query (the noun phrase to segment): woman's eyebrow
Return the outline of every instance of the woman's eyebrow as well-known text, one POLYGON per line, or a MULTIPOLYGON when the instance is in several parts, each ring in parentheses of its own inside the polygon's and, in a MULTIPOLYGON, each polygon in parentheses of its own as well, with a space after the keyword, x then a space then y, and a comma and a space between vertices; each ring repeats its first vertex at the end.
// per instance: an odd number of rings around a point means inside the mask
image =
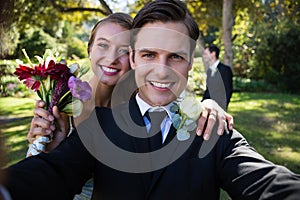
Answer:
POLYGON ((111 42, 107 39, 102 37, 98 37, 100 38, 96 38, 96 41, 100 41, 103 40, 107 42, 111 42))

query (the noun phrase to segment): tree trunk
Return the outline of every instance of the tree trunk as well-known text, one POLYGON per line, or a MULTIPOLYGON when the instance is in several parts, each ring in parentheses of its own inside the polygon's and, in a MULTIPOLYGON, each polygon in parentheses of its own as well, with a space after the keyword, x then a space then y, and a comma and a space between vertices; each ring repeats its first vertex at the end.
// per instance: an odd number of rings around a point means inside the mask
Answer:
POLYGON ((222 19, 223 37, 225 51, 224 58, 224 64, 225 64, 231 67, 233 66, 233 57, 232 38, 232 34, 233 20, 232 9, 234 0, 223 0, 223 12, 222 19))

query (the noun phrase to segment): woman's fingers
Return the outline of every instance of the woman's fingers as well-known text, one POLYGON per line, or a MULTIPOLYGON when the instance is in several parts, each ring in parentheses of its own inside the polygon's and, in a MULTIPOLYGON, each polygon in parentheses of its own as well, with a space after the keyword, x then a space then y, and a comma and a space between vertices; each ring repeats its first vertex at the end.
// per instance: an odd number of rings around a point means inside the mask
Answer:
POLYGON ((205 108, 202 112, 198 121, 198 125, 197 130, 196 132, 198 136, 201 136, 202 135, 202 131, 204 130, 207 119, 208 118, 209 110, 205 108))
POLYGON ((227 127, 226 129, 227 125, 226 120, 224 115, 219 115, 218 118, 219 125, 218 126, 218 130, 217 132, 219 136, 223 135, 224 130, 227 130, 227 127))
POLYGON ((204 140, 209 140, 210 137, 214 126, 216 122, 217 118, 217 114, 218 114, 216 110, 212 109, 214 110, 211 110, 208 116, 206 128, 203 136, 204 140))
POLYGON ((234 121, 233 116, 225 112, 225 117, 228 124, 228 126, 229 130, 233 130, 234 125, 234 121))
POLYGON ((50 112, 42 108, 34 108, 34 117, 40 117, 50 121, 53 121, 54 120, 54 116, 53 115, 52 116, 50 112))
POLYGON ((34 141, 35 137, 39 135, 43 136, 45 135, 49 135, 55 130, 55 126, 50 122, 49 121, 39 117, 34 117, 32 120, 30 129, 27 135, 27 138, 30 143, 31 143, 34 141))
POLYGON ((58 108, 59 107, 55 106, 53 108, 53 114, 56 120, 56 121, 60 128, 62 132, 66 134, 68 132, 69 126, 69 119, 68 115, 62 112, 59 112, 58 108))
POLYGON ((34 107, 39 108, 37 107, 42 108, 45 106, 45 102, 41 100, 37 100, 36 102, 36 106, 34 107))
POLYGON ((30 130, 29 131, 27 135, 27 138, 30 143, 32 143, 36 137, 36 136, 40 135, 42 136, 49 135, 55 130, 55 126, 53 124, 54 118, 52 114, 51 116, 51 113, 43 108, 45 105, 44 101, 38 100, 34 109, 34 116, 31 122, 30 130))

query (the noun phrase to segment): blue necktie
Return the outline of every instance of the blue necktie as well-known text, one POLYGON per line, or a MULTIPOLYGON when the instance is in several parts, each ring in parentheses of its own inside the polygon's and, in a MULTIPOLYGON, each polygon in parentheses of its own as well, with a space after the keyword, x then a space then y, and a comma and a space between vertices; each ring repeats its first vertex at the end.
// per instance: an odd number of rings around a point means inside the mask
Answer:
POLYGON ((149 135, 149 137, 150 151, 154 151, 159 149, 162 145, 162 137, 161 128, 160 126, 162 122, 166 116, 167 115, 166 111, 163 111, 159 112, 155 111, 156 112, 147 112, 146 115, 148 118, 151 124, 149 135))

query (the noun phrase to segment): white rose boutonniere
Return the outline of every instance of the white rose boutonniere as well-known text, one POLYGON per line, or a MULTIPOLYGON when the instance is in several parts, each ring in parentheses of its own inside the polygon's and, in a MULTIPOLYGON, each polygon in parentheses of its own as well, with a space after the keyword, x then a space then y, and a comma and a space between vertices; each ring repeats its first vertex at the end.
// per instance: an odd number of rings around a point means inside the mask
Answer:
POLYGON ((177 138, 179 141, 183 141, 189 139, 190 137, 190 131, 194 130, 197 126, 196 122, 204 108, 201 102, 195 98, 193 97, 185 97, 182 101, 177 104, 174 104, 171 108, 171 112, 177 113, 172 118, 173 125, 177 130, 177 138))

